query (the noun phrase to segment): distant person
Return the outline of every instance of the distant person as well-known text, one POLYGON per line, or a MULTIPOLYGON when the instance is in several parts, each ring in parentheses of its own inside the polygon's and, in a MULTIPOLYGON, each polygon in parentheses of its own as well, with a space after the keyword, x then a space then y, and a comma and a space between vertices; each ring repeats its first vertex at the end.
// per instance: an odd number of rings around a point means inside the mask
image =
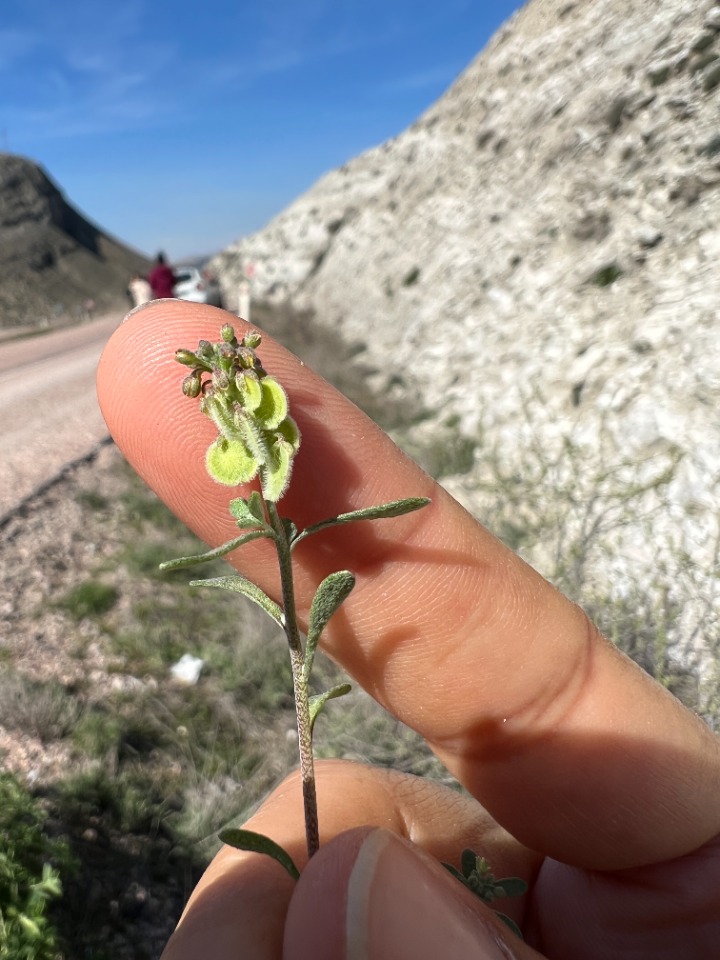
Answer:
POLYGON ((128 293, 132 307, 137 307, 153 299, 153 290, 148 280, 138 274, 134 274, 131 279, 128 285, 128 293))
POLYGON ((148 275, 148 279, 152 292, 152 299, 173 298, 173 290, 175 283, 175 277, 173 271, 167 264, 164 253, 160 252, 156 258, 155 265, 148 275))

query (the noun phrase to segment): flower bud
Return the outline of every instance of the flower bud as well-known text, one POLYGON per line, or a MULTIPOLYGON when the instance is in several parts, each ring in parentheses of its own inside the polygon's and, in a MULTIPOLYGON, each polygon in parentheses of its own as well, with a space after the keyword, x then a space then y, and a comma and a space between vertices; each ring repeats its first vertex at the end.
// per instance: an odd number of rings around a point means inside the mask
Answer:
POLYGON ((197 355, 191 351, 184 349, 178 349, 175 353, 175 360, 184 365, 192 367, 197 366, 199 361, 197 355))
POLYGON ((185 378, 182 383, 182 390, 185 396, 191 398, 195 398, 199 395, 201 388, 201 374, 197 371, 195 371, 185 378))
POLYGON ((260 345, 261 341, 261 334, 257 331, 254 330, 247 333, 243 338, 242 344, 253 349, 260 345))
POLYGON ((213 384, 216 389, 220 391, 226 391, 230 384, 230 380, 227 374, 223 370, 218 370, 213 373, 213 384))
POLYGON ((198 357, 208 360, 212 358, 214 353, 212 344, 206 340, 200 340, 198 344, 197 353, 198 357))
POLYGON ((227 343, 232 344, 235 339, 235 334, 233 326, 229 324, 224 324, 221 329, 221 336, 223 341, 227 343))
POLYGON ((253 369, 257 364, 257 359, 253 349, 245 347, 239 347, 237 351, 237 357, 240 367, 247 369, 253 369))

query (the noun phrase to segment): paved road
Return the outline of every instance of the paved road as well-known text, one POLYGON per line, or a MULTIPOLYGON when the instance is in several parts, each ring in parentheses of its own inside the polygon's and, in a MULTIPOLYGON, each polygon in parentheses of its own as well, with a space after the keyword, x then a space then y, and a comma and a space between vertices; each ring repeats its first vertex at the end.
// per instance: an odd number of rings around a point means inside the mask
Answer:
POLYGON ((120 321, 120 315, 97 319, 79 326, 0 344, 0 509, 0 520, 61 472, 65 465, 90 453, 108 433, 98 407, 95 388, 95 371, 100 354, 107 340, 120 321))

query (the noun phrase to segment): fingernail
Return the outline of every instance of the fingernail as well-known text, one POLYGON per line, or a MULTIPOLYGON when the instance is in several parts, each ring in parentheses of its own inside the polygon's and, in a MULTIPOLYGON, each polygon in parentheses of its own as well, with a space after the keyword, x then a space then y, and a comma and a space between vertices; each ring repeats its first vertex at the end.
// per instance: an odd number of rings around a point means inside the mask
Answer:
POLYGON ((124 317, 122 322, 125 322, 135 315, 155 305, 160 301, 155 300, 151 300, 140 304, 132 308, 124 317))
POLYGON ((433 960, 439 958, 471 960, 513 960, 515 955, 505 942, 489 909, 471 900, 467 891, 438 864, 389 831, 375 830, 370 833, 360 849, 349 878, 346 920, 347 942, 347 960, 433 960))

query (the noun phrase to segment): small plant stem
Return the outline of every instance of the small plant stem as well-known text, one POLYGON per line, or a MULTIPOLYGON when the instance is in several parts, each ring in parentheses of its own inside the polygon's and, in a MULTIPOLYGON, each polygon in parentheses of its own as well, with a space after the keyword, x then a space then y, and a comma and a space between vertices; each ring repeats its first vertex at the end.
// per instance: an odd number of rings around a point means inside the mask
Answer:
POLYGON ((308 857, 312 857, 319 847, 319 833, 309 700, 309 687, 307 679, 303 677, 304 652, 297 623, 290 546, 288 536, 274 501, 264 501, 278 555, 284 614, 284 628, 289 647, 292 670, 299 748, 308 857))

